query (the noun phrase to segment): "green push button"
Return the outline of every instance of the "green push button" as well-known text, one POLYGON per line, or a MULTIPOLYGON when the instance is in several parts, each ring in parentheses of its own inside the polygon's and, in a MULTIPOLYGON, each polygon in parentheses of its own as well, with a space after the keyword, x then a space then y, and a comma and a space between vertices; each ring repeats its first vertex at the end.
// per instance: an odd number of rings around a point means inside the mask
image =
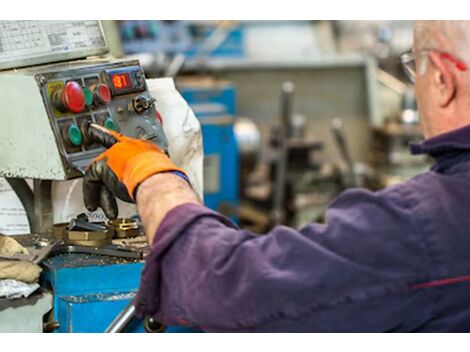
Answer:
POLYGON ((90 106, 92 104, 93 100, 93 95, 91 91, 88 87, 84 87, 83 90, 85 98, 85 102, 86 106, 90 106))
POLYGON ((109 118, 107 118, 104 123, 104 127, 111 130, 118 132, 118 128, 117 125, 113 119, 109 118))
POLYGON ((71 143, 76 146, 80 146, 82 144, 83 140, 81 132, 79 128, 76 124, 71 124, 68 128, 68 137, 71 143))

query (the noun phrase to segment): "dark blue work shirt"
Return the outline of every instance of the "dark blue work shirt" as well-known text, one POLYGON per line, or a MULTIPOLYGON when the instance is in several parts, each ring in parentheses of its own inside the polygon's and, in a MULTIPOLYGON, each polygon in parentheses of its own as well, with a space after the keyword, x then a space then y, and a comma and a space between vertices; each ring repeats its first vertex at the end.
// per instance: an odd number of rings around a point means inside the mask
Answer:
POLYGON ((377 192, 353 188, 340 195, 328 208, 326 224, 312 223, 298 231, 284 226, 275 227, 267 236, 261 236, 239 229, 226 218, 202 206, 186 204, 173 209, 165 218, 156 233, 151 253, 147 259, 136 301, 138 314, 151 314, 164 324, 192 326, 206 331, 303 332, 359 332, 412 331, 423 332, 470 331, 470 126, 441 135, 413 147, 414 153, 427 153, 435 158, 436 164, 430 171, 399 185, 377 192))

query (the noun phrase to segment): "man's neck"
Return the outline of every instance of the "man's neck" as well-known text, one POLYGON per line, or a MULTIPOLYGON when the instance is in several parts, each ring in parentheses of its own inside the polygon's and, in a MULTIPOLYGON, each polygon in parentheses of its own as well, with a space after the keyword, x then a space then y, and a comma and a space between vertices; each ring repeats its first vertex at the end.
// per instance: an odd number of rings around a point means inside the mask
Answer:
POLYGON ((442 113, 433 118, 434 123, 430 124, 427 128, 423 128, 423 133, 426 139, 429 139, 461 128, 466 126, 470 124, 470 107, 469 110, 465 112, 446 113, 442 113))

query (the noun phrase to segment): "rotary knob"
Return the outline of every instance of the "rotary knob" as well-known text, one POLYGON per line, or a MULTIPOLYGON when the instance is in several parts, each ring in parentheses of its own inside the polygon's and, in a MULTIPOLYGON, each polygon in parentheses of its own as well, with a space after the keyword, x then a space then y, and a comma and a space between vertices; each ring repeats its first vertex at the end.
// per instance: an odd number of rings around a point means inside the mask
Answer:
POLYGON ((66 84, 63 88, 55 90, 52 94, 52 101, 55 107, 61 112, 65 113, 67 112, 78 113, 82 112, 85 108, 86 103, 85 99, 85 95, 82 88, 80 84, 74 81, 71 81, 66 83, 66 84))
POLYGON ((142 95, 135 98, 131 101, 131 106, 134 111, 139 114, 143 113, 147 110, 152 107, 156 100, 157 99, 151 98, 149 98, 145 96, 142 95))

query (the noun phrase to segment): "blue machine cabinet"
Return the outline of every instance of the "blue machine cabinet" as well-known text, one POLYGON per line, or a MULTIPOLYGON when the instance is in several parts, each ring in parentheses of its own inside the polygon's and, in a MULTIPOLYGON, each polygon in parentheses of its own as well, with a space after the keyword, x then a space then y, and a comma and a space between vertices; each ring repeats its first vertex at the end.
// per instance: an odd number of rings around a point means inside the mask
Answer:
MULTIPOLYGON (((135 262, 109 257, 78 254, 65 254, 47 259, 44 263, 45 269, 41 278, 42 286, 50 288, 54 295, 53 313, 55 321, 59 322, 59 327, 55 332, 81 332, 85 333, 98 332, 103 332, 113 320, 127 305, 133 299, 138 288, 143 262, 139 261, 135 262)), ((127 332, 145 332, 142 321, 137 320, 128 326, 127 332)), ((194 330, 181 327, 168 327, 166 332, 190 332, 194 330)))
POLYGON ((197 81, 189 83, 177 83, 178 90, 191 107, 201 124, 203 140, 204 155, 204 201, 207 206, 228 216, 236 222, 237 218, 237 210, 239 203, 239 169, 238 148, 233 127, 236 117, 236 91, 234 86, 227 82, 210 82, 204 81, 199 85, 197 81))
MULTIPOLYGON (((126 20, 124 21, 118 21, 120 36, 123 50, 125 54, 131 54, 147 52, 154 53, 158 52, 170 54, 181 53, 190 58, 198 54, 201 49, 202 43, 209 38, 216 29, 216 23, 196 21, 171 21, 149 20, 126 20)), ((208 53, 209 57, 240 58, 245 56, 244 44, 245 38, 243 26, 240 24, 230 29, 226 37, 218 46, 208 53)))

